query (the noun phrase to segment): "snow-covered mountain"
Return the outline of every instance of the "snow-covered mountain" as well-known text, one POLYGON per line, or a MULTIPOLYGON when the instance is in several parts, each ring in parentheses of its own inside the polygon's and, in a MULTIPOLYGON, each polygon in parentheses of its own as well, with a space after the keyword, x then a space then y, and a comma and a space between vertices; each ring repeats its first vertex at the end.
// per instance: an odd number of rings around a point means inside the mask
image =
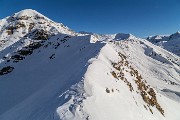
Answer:
POLYGON ((153 43, 154 44, 159 46, 179 56, 180 56, 180 32, 176 32, 176 33, 169 35, 158 35, 147 37, 147 40, 153 43))
POLYGON ((121 33, 110 35, 101 35, 93 33, 83 32, 77 33, 64 26, 63 24, 54 22, 36 11, 28 9, 17 13, 0 21, 0 44, 1 42, 0 53, 0 120, 121 120, 179 120, 180 118, 180 57, 162 48, 157 46, 146 40, 138 38, 130 34, 125 34, 121 33))
POLYGON ((0 50, 2 50, 16 42, 20 39, 24 37, 37 37, 34 39, 48 39, 48 34, 53 34, 64 33, 73 34, 73 31, 71 30, 67 27, 60 23, 58 23, 54 22, 36 11, 35 10, 27 9, 28 10, 23 10, 15 14, 4 19, 0 20, 0 48, 1 46, 0 50), (33 35, 38 34, 43 34, 44 36, 44 38, 38 38, 38 36, 33 36, 29 35, 32 33, 33 35))

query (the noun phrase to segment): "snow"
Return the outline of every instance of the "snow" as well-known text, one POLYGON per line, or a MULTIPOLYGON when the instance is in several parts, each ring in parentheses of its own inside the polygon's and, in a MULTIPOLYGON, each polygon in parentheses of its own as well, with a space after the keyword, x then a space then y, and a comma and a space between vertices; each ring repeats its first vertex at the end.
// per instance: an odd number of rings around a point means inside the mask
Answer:
POLYGON ((179 31, 175 33, 170 35, 160 35, 148 37, 147 40, 148 40, 154 44, 159 46, 179 56, 180 56, 180 33, 179 31))
MULTIPOLYGON (((85 112, 88 119, 98 120, 103 119, 105 120, 114 119, 134 120, 135 117, 141 120, 157 120, 162 119, 166 120, 173 119, 175 120, 180 118, 177 111, 180 111, 179 98, 179 92, 173 92, 177 94, 175 94, 167 97, 167 93, 164 89, 166 88, 177 91, 180 91, 179 86, 179 72, 176 72, 176 66, 178 69, 178 66, 172 64, 164 63, 151 57, 144 54, 145 49, 144 47, 146 46, 154 48, 157 53, 165 54, 170 54, 162 49, 146 41, 142 40, 138 40, 134 41, 122 41, 119 47, 119 41, 115 45, 108 43, 101 49, 98 56, 94 58, 89 60, 90 64, 84 76, 84 86, 86 97, 83 102, 79 105, 83 107, 83 112, 85 112), (145 103, 135 91, 131 93, 127 86, 123 82, 116 79, 112 77, 111 72, 114 68, 112 67, 111 63, 119 60, 117 51, 125 52, 125 54, 130 54, 128 59, 131 61, 132 65, 140 72, 144 79, 146 79, 149 84, 156 90, 157 97, 163 107, 165 111, 165 117, 160 114, 154 107, 152 107, 153 115, 149 111, 144 108, 145 103), (172 85, 163 80, 168 79, 177 83, 178 85, 172 85), (168 70, 165 66, 173 67, 168 70), (107 87, 110 91, 108 94, 106 91, 107 87), (173 111, 176 113, 173 114, 169 111, 173 111), (128 45, 127 51, 126 49, 125 45, 128 45), (158 74, 154 74, 155 70, 158 74), (168 75, 172 73, 174 75, 168 75), (166 105, 171 104, 172 106, 166 105), (174 78, 170 77, 173 76, 174 78)), ((82 119, 85 117, 76 117, 80 115, 77 113, 79 110, 77 106, 77 111, 72 113, 76 113, 75 115, 71 114, 71 110, 65 113, 67 114, 60 118, 62 119, 82 119)), ((131 83, 133 84, 134 79, 126 72, 126 76, 131 83)), ((65 103, 63 110, 68 110, 69 106, 65 103)), ((58 109, 59 116, 61 116, 62 109, 58 109)), ((74 102, 69 102, 68 104, 72 105, 74 102)))
POLYGON ((2 28, 0 27, 1 28, 0 35, 0 51, 11 45, 15 43, 20 39, 27 35, 32 31, 36 29, 42 29, 51 33, 56 34, 61 33, 66 34, 75 35, 74 31, 70 30, 69 28, 65 26, 61 23, 57 23, 53 21, 41 14, 34 10, 28 9, 27 9, 19 12, 2 20, 1 23, 2 28), (13 28, 13 34, 10 34, 9 36, 8 32, 9 28, 13 28), (23 24, 23 26, 20 25, 23 24))
POLYGON ((26 9, 24 10, 23 10, 17 13, 15 13, 14 17, 18 17, 19 19, 19 17, 26 16, 27 15, 31 17, 35 17, 37 15, 43 16, 43 15, 36 11, 31 9, 26 9))
MULTIPOLYGON (((72 85, 81 80, 87 66, 85 67, 88 59, 97 54, 98 50, 103 44, 99 44, 91 45, 89 41, 85 40, 85 38, 78 37, 74 37, 67 42, 61 45, 60 46, 57 51, 50 45, 45 50, 42 46, 39 50, 42 52, 38 53, 37 49, 31 56, 29 56, 21 62, 14 64, 15 68, 14 73, 1 77, 0 85, 3 90, 0 93, 4 98, 0 100, 1 104, 1 115, 0 119, 19 119, 20 116, 22 120, 27 119, 31 116, 35 116, 41 119, 50 119, 49 116, 56 113, 53 113, 50 112, 55 111, 55 106, 58 107, 58 106, 64 98, 57 98, 57 94, 58 95, 67 90, 72 85), (40 116, 41 112, 32 113, 37 110, 41 109, 50 113, 43 113, 46 116, 40 116), (55 59, 48 59, 55 52, 55 59), (70 44, 69 48, 63 47, 70 44), (47 104, 55 104, 51 107, 47 104), (7 117, 8 114, 11 114, 11 116, 7 117), (84 48, 81 52, 80 48, 84 48), (25 113, 23 115, 17 113, 21 113, 25 113), (90 48, 94 50, 89 51, 90 48), (8 76, 8 80, 6 79, 8 76)), ((63 35, 59 35, 55 37, 61 36, 63 35)), ((57 39, 52 39, 53 41, 57 39)))
POLYGON ((136 37, 131 34, 119 33, 117 34, 116 35, 114 39, 119 40, 132 39, 134 39, 136 37))
MULTIPOLYGON (((26 9, 16 13, 14 17, 19 18, 26 15, 32 17, 25 20, 12 20, 12 16, 6 18, 0 21, 1 25, 1 30, 0 35, 1 39, 0 44, 0 69, 9 66, 14 67, 13 71, 3 75, 0 71, 0 120, 103 120, 134 120, 135 118, 139 120, 180 120, 180 113, 179 115, 180 108, 180 57, 144 39, 138 38, 130 34, 121 33, 109 35, 108 34, 102 35, 86 32, 77 33, 64 26, 63 24, 54 22, 44 16, 36 11, 30 9, 26 9), (148 90, 152 88, 155 94, 157 102, 165 112, 163 112, 157 109, 157 104, 153 106, 149 105, 143 98, 141 91, 136 81, 138 76, 142 76, 143 85, 151 87, 146 91, 149 96, 148 90), (17 21, 24 22, 26 26, 15 30, 13 34, 9 35, 6 32, 9 25, 17 26, 17 21), (48 34, 48 40, 36 39, 38 37, 37 30, 41 30, 47 31, 42 34, 48 34), (31 23, 36 23, 32 31, 27 31, 31 23), (15 60, 14 56, 20 55, 24 58, 15 60), (36 19, 32 16, 38 16, 45 18, 36 19), (40 46, 33 46, 33 43, 39 43, 40 46), (29 49, 31 54, 25 54, 29 49), (138 74, 133 74, 132 71, 138 72, 138 74), (4 38, 8 41, 3 42, 4 38)), ((170 42, 174 43, 174 39, 170 42)))
MULTIPOLYGON (((87 99, 84 100, 85 111, 90 115, 89 118, 95 120, 105 119, 103 120, 115 119, 134 120, 134 118, 138 118, 140 120, 147 120, 154 119, 152 120, 167 119, 178 119, 179 117, 178 115, 172 116, 170 112, 165 115, 165 117, 155 112, 153 116, 152 116, 151 112, 149 115, 148 111, 143 110, 144 108, 142 105, 144 104, 142 100, 135 94, 130 92, 126 85, 125 86, 123 82, 115 80, 112 76, 111 77, 110 71, 112 71, 111 61, 115 61, 119 58, 117 58, 117 53, 113 48, 112 50, 113 47, 107 44, 102 48, 98 57, 89 67, 85 75, 85 88, 86 92, 88 95, 87 99), (114 89, 114 92, 106 93, 105 90, 107 88, 111 90, 114 89)), ((168 99, 168 104, 169 103, 172 103, 174 107, 168 106, 168 108, 165 107, 165 111, 179 111, 180 107, 179 103, 168 99)), ((148 82, 152 84, 152 86, 158 88, 163 86, 157 83, 155 84, 148 81, 152 81, 152 76, 151 79, 147 78, 148 82)), ((160 100, 162 105, 167 104, 167 102, 163 99, 167 99, 167 98, 163 96, 158 93, 159 96, 161 96, 160 100)), ((145 72, 147 68, 144 67, 144 68, 145 69, 140 71, 145 73, 146 75, 151 73, 145 72)), ((130 62, 137 61, 138 63, 142 63, 136 59, 130 62)), ((137 54, 138 50, 135 50, 136 54, 143 55, 139 53, 138 52, 137 54)), ((128 80, 132 79, 133 82, 133 80, 129 75, 128 80)), ((147 64, 149 62, 147 61, 142 61, 147 64)), ((179 76, 178 77, 177 75, 176 80, 178 80, 179 76)), ((131 48, 134 48, 136 44, 131 48)), ((157 81, 154 78, 153 81, 157 81)), ((162 78, 158 80, 159 82, 162 78)), ((127 52, 131 52, 133 51, 129 51, 127 52)), ((139 67, 141 66, 137 66, 137 68, 139 67)), ((175 97, 171 97, 171 99, 173 98, 175 97)), ((180 96, 175 96, 178 97, 180 96)))

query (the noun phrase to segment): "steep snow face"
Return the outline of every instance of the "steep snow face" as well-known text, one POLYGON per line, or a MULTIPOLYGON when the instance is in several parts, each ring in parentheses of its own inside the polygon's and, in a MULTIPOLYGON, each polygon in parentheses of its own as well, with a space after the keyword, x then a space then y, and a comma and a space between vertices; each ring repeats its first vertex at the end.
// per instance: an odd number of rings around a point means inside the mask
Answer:
POLYGON ((0 120, 103 120, 117 120, 121 119, 128 120, 134 120, 134 118, 141 120, 175 120, 180 119, 179 111, 180 111, 180 62, 180 57, 173 54, 145 40, 137 38, 130 34, 102 35, 87 33, 75 33, 61 24, 55 23, 39 13, 33 10, 23 10, 10 17, 1 20, 1 38, 5 39, 0 41, 0 97, 0 120), (23 30, 25 34, 18 31, 23 30), (30 27, 33 22, 33 27, 30 27))
POLYGON ((88 60, 96 55, 104 44, 96 43, 97 44, 90 43, 90 39, 89 36, 74 36, 59 34, 54 36, 47 40, 35 40, 25 45, 20 42, 12 45, 16 48, 12 53, 7 47, 0 55, 2 59, 0 66, 0 96, 4 96, 0 100, 1 107, 0 110, 0 120, 23 120, 27 119, 36 120, 49 120, 58 119, 56 112, 56 108, 68 101, 64 99, 63 93, 71 87, 72 85, 77 83, 82 80, 82 78, 88 66, 88 60))
POLYGON ((176 32, 176 33, 169 35, 164 36, 162 35, 152 36, 147 38, 148 41, 152 42, 152 43, 161 47, 179 56, 180 56, 180 32, 176 32))

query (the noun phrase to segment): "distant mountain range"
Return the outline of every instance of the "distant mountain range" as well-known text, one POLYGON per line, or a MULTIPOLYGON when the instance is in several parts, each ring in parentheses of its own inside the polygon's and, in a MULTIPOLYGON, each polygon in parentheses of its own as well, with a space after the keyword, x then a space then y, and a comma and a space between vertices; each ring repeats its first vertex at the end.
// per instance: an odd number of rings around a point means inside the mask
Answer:
POLYGON ((147 40, 155 44, 156 45, 157 45, 179 56, 180 56, 180 32, 176 32, 176 33, 169 35, 159 35, 147 37, 147 40))

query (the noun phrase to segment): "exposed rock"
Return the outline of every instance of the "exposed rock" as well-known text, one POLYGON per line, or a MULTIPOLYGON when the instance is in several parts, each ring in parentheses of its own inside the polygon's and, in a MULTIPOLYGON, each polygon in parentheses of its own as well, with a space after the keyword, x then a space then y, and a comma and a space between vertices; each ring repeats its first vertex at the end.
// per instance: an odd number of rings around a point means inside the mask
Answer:
POLYGON ((0 76, 3 75, 7 74, 13 71, 14 67, 8 66, 7 67, 3 67, 0 71, 0 76))
POLYGON ((36 29, 32 32, 33 36, 32 39, 37 40, 48 40, 50 36, 50 33, 49 32, 42 29, 36 29))

